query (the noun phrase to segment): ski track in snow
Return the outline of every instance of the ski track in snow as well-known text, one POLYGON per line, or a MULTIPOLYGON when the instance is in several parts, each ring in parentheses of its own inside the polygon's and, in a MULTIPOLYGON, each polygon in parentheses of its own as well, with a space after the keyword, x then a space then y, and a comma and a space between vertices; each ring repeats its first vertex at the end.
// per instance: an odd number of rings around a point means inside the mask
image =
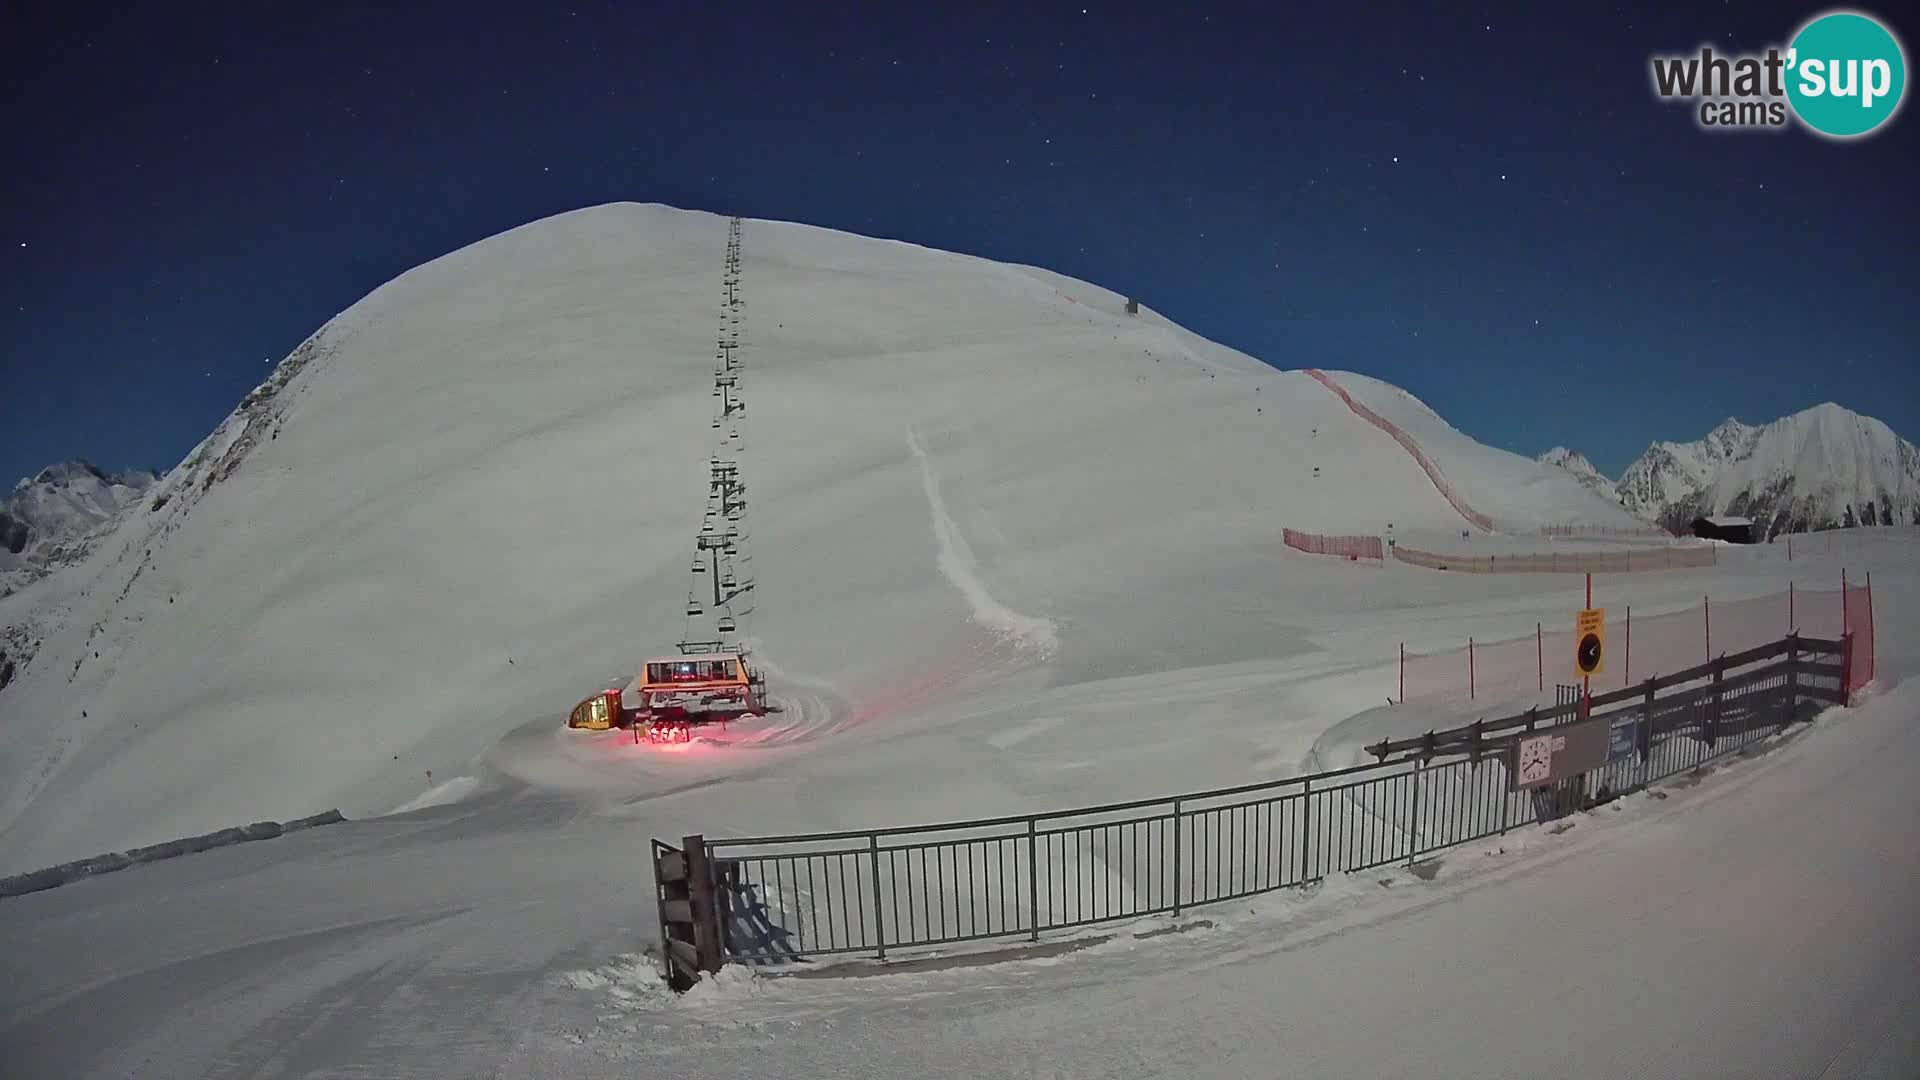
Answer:
POLYGON ((967 542, 947 512, 932 463, 909 425, 905 439, 920 469, 923 488, 929 504, 934 534, 939 547, 938 566, 942 575, 968 602, 975 622, 987 630, 1037 652, 1044 658, 1052 656, 1058 647, 1057 630, 1053 623, 1045 618, 1023 614, 1008 607, 995 598, 977 573, 977 563, 967 542))

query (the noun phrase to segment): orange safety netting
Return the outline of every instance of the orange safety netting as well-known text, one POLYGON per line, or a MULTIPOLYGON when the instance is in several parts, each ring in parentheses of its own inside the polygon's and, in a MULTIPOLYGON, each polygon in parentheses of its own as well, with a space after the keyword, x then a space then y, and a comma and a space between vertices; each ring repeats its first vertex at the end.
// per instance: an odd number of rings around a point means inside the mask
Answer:
POLYGON ((1324 535, 1302 532, 1287 528, 1283 530, 1283 542, 1288 546, 1308 553, 1346 556, 1350 558, 1366 558, 1383 561, 1384 553, 1380 538, 1376 536, 1348 535, 1324 535))
MULTIPOLYGON (((1773 642, 1797 630, 1802 636, 1832 640, 1853 636, 1846 688, 1851 691, 1871 681, 1874 671, 1874 642, 1870 587, 1850 586, 1840 590, 1789 590, 1728 603, 1705 597, 1689 609, 1653 615, 1635 615, 1630 607, 1607 611, 1606 657, 1602 672, 1590 680, 1594 692, 1620 688, 1657 676, 1709 663, 1715 656, 1733 654, 1773 642)), ((1570 626, 1552 630, 1538 625, 1534 634, 1495 642, 1472 641, 1458 648, 1436 652, 1402 654, 1398 701, 1432 701, 1512 698, 1580 681, 1575 662, 1575 634, 1570 626)))

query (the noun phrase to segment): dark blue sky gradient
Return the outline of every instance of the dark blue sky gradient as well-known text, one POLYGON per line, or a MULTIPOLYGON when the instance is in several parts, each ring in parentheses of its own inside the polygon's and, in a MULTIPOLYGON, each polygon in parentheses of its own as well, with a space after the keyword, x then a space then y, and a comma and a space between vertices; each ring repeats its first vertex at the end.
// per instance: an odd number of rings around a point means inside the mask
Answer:
POLYGON ((109 466, 171 466, 302 338, 386 279, 447 251, 543 215, 625 199, 812 223, 1046 267, 1132 294, 1193 329, 1279 365, 1353 368, 1404 385, 1477 439, 1530 454, 1564 441, 1614 474, 1653 438, 1696 438, 1729 414, 1757 423, 1828 399, 1883 418, 1910 439, 1920 435, 1916 115, 1910 102, 1887 132, 1849 145, 1788 132, 1710 136, 1649 92, 1648 54, 1779 44, 1818 7, 1527 5, 1280 14, 1280 7, 1068 4, 921 5, 379 4, 333 5, 30 5, 11 13, 0 59, 9 122, 0 132, 0 363, 0 477, 75 455, 109 466))

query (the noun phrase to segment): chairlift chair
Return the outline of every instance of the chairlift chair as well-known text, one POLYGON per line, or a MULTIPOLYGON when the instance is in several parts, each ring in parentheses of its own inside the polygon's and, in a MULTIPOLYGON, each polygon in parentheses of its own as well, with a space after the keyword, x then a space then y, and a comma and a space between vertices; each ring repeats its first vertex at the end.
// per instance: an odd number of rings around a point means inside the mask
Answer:
POLYGON ((697 574, 704 574, 707 570, 707 564, 696 555, 691 565, 691 572, 697 574))
POLYGON ((717 627, 718 632, 725 634, 735 632, 736 628, 736 622, 729 616, 723 616, 718 620, 717 627))
POLYGON ((696 617, 704 614, 704 609, 699 603, 696 597, 690 595, 687 608, 687 615, 690 617, 696 617))

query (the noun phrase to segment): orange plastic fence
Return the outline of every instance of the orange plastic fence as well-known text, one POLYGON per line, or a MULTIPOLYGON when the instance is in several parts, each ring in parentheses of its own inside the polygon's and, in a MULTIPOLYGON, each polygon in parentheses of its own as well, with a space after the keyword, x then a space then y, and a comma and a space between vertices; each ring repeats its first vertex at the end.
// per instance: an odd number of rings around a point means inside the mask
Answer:
POLYGON ((1393 552, 1396 560, 1427 568, 1470 573, 1635 573, 1679 568, 1712 566, 1716 563, 1716 548, 1710 545, 1683 547, 1645 547, 1608 551, 1568 551, 1537 554, 1511 554, 1469 555, 1436 553, 1398 545, 1393 552))
POLYGON ((1417 443, 1400 428, 1355 399, 1342 387, 1321 370, 1309 368, 1305 371, 1339 397, 1354 413, 1393 437, 1418 463, 1436 488, 1462 517, 1485 532, 1494 532, 1494 526, 1490 517, 1471 508, 1452 487, 1438 468, 1419 447, 1417 443))
POLYGON ((1559 538, 1672 538, 1673 533, 1655 526, 1609 526, 1574 523, 1542 526, 1537 530, 1541 536, 1559 538))
MULTIPOLYGON (((1785 591, 1740 601, 1720 602, 1704 597, 1689 609, 1655 616, 1635 615, 1630 606, 1607 611, 1607 643, 1604 670, 1590 681, 1595 693, 1624 687, 1649 678, 1710 662, 1714 656, 1735 653, 1772 642, 1796 630, 1803 636, 1830 639, 1853 635, 1846 688, 1852 692, 1873 679, 1875 654, 1870 586, 1851 585, 1839 590, 1807 590, 1791 586, 1785 591)), ((1501 700, 1538 693, 1558 684, 1578 683, 1571 614, 1565 626, 1552 628, 1537 624, 1533 635, 1493 642, 1469 641, 1459 648, 1423 654, 1401 652, 1397 701, 1501 700)))
POLYGON ((1353 535, 1325 535, 1302 532, 1288 528, 1283 530, 1283 542, 1288 546, 1307 553, 1343 556, 1351 559, 1364 558, 1375 560, 1384 560, 1384 550, 1379 536, 1353 535))
POLYGON ((1871 581, 1870 574, 1865 585, 1843 585, 1843 624, 1847 632, 1852 635, 1852 647, 1848 657, 1848 668, 1845 681, 1847 692, 1852 693, 1874 680, 1876 669, 1871 581))

